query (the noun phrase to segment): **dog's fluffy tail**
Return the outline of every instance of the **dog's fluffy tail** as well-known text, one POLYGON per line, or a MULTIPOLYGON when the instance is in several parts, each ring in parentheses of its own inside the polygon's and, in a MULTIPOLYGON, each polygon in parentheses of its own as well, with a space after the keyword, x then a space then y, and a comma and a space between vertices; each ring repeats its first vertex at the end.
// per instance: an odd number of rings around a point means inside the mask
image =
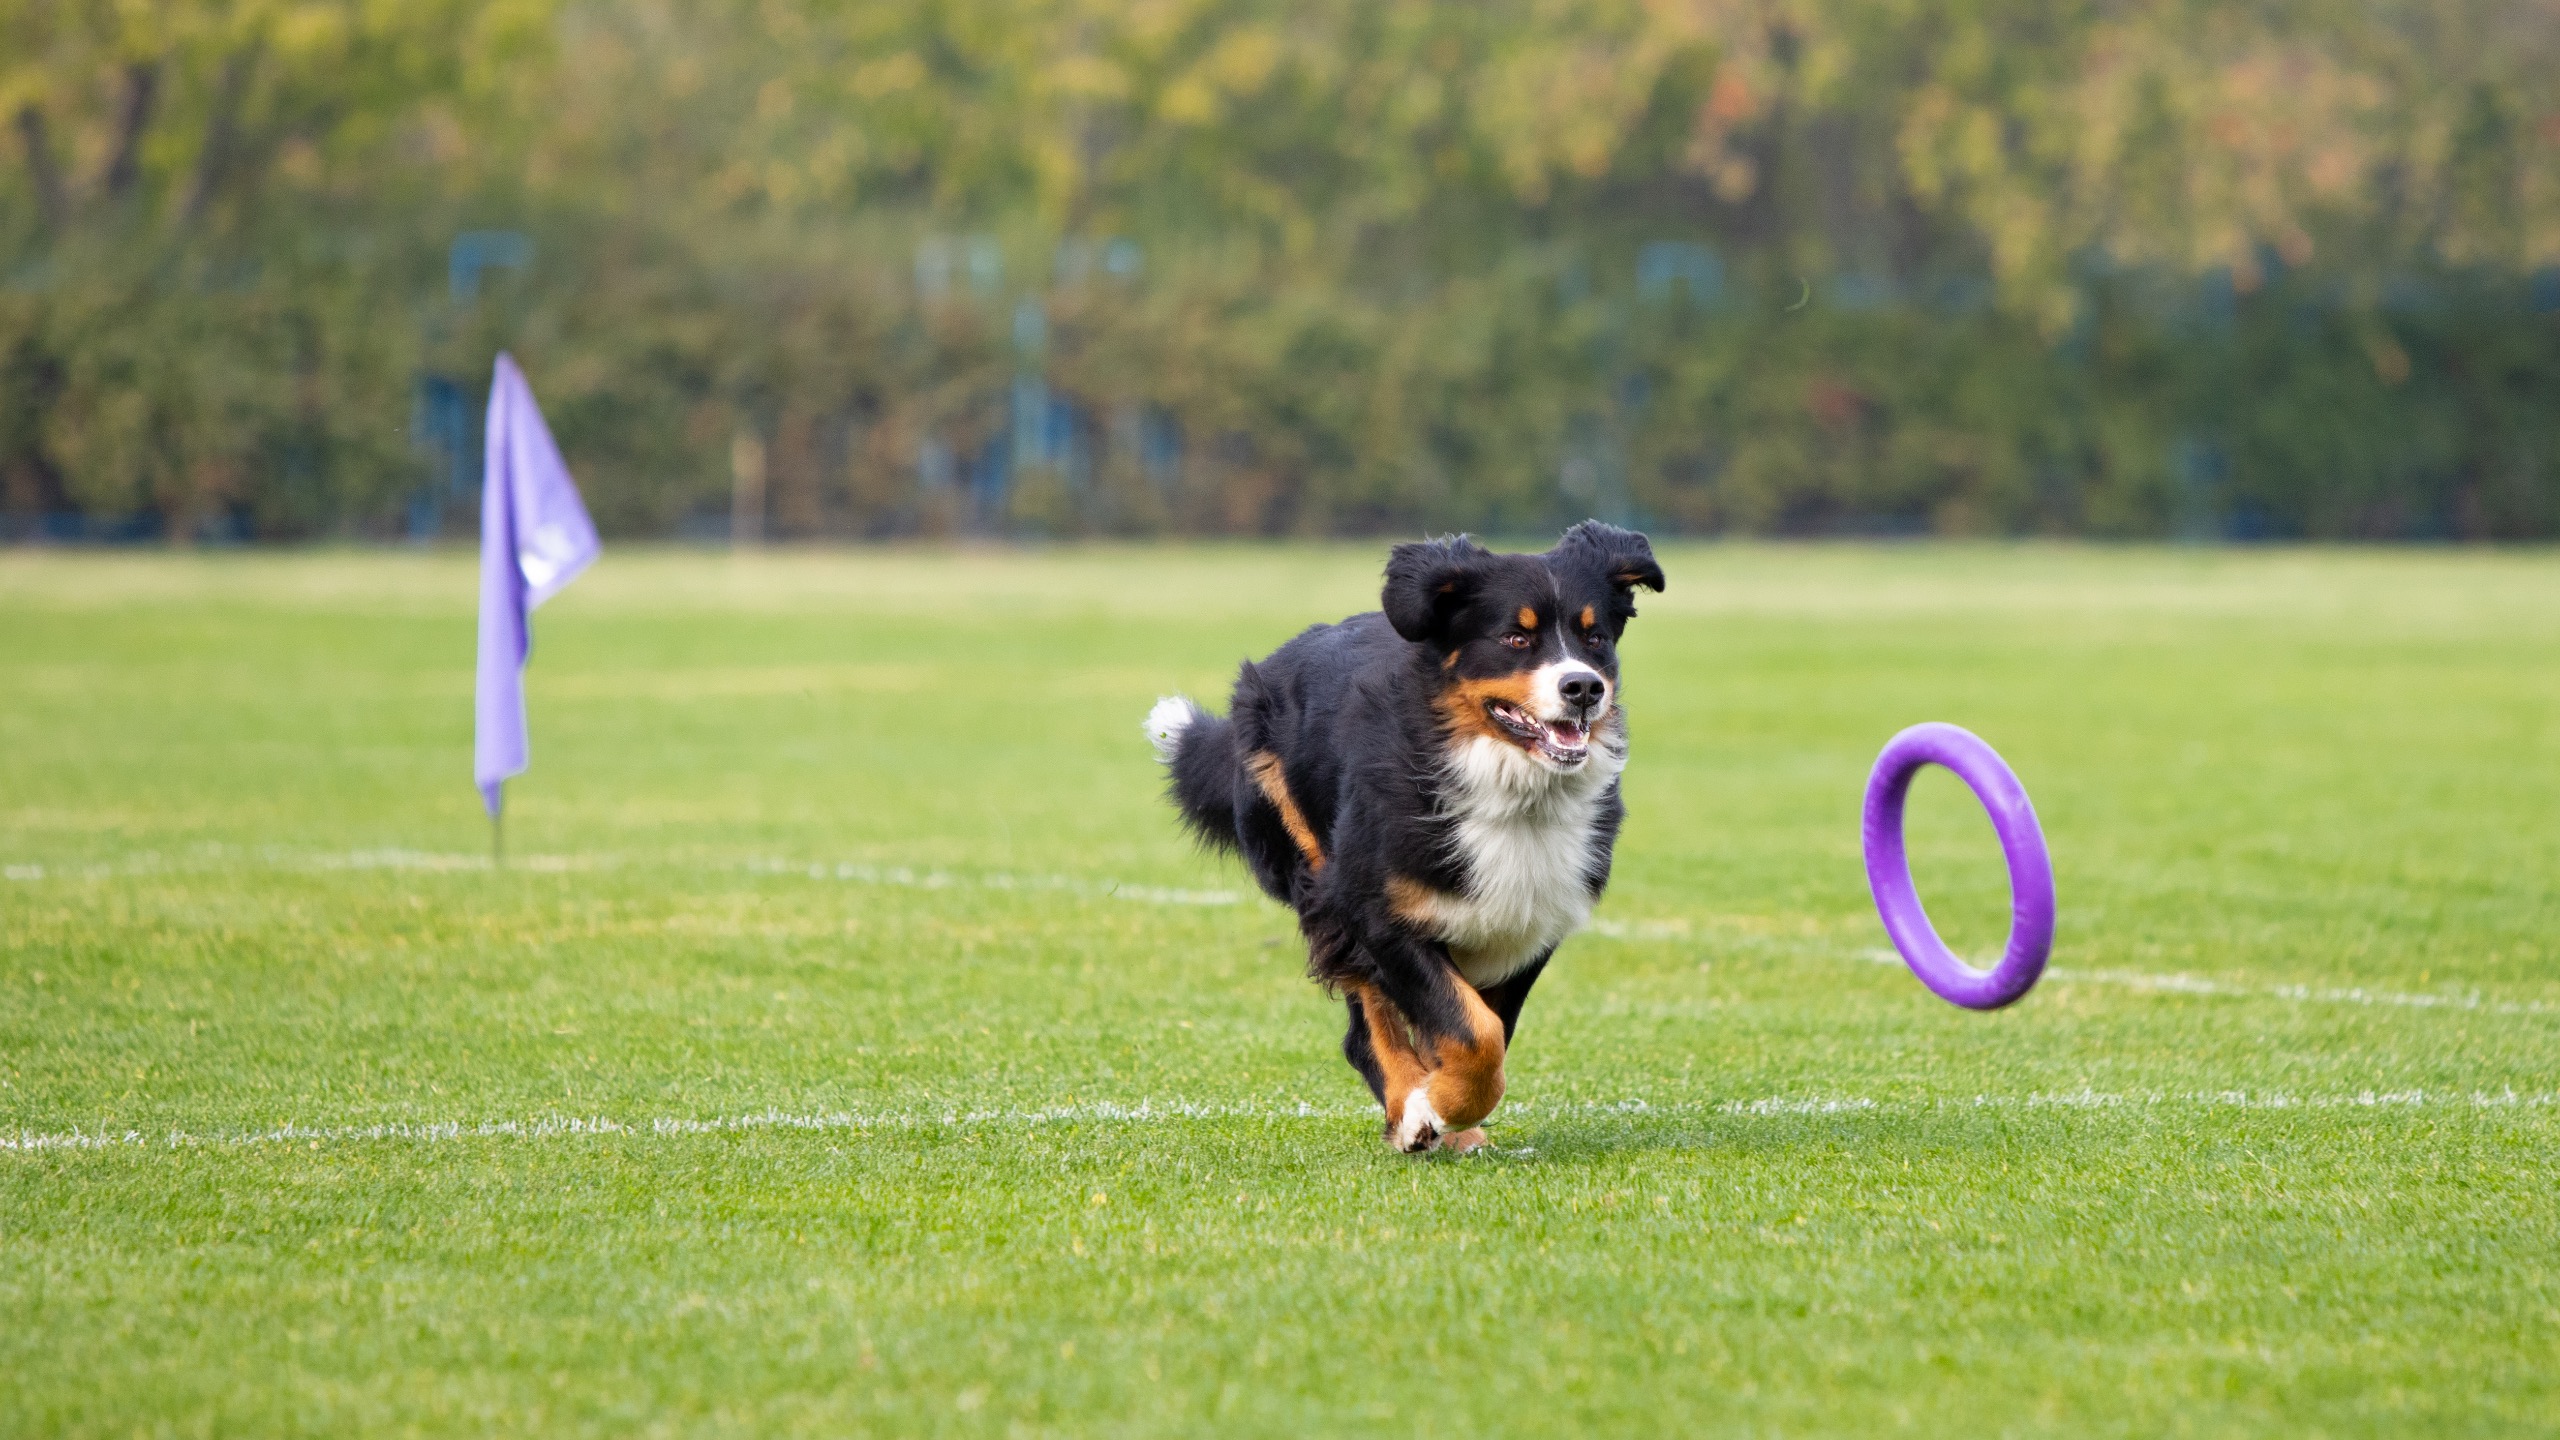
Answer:
POLYGON ((1238 849, 1237 807, 1241 765, 1232 721, 1212 716, 1186 697, 1170 696, 1159 700, 1146 717, 1143 728, 1169 774, 1169 792, 1188 827, 1210 846, 1231 851, 1238 849))

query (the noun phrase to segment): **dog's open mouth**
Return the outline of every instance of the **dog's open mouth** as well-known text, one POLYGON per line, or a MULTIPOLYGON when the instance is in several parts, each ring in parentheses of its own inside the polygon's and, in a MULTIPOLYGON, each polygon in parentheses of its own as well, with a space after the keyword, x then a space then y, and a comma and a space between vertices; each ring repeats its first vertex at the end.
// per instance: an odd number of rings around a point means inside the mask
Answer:
POLYGON ((1588 758, 1590 738, 1587 727, 1580 722, 1568 720, 1541 722, 1509 702, 1497 701, 1487 703, 1487 713, 1497 726, 1525 748, 1557 764, 1568 767, 1578 765, 1588 758))

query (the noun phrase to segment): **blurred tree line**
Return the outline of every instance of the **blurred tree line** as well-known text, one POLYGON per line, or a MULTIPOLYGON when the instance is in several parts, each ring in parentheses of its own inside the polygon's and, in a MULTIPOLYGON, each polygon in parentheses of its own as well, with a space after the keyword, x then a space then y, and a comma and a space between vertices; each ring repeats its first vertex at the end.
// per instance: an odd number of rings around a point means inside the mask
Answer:
POLYGON ((524 360, 602 525, 621 534, 1336 533, 1440 526, 1523 532, 1592 512, 1685 532, 2548 537, 2560 511, 2560 9, 2510 0, 2306 0, 2288 7, 2080 0, 914 0, 898 4, 773 0, 0 0, 0 506, 15 527, 285 537, 467 527, 478 407, 496 348, 524 360))

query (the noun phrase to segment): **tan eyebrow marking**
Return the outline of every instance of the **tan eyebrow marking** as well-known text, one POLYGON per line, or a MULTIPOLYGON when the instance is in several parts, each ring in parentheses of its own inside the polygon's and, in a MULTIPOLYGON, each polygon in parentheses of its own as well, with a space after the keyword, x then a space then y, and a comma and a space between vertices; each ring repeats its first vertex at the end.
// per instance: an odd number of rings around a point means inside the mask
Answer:
POLYGON ((1532 607, 1522 606, 1518 613, 1518 620, 1521 626, 1526 629, 1536 629, 1539 623, 1536 613, 1532 607))
POLYGON ((1582 610, 1579 617, 1581 626, 1586 629, 1594 627, 1596 623, 1595 607, 1587 605, 1582 610))

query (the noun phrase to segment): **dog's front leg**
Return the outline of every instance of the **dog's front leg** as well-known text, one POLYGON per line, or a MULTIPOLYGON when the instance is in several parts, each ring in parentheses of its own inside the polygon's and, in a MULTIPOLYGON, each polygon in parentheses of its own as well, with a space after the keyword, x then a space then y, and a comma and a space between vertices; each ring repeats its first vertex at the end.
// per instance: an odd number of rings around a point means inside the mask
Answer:
POLYGON ((1397 1120, 1406 1113, 1410 1100, 1427 1086, 1430 1068, 1415 1042, 1409 1023, 1400 1009, 1378 987, 1363 984, 1351 988, 1351 997, 1368 1043, 1368 1055, 1374 1065, 1380 1100, 1388 1120, 1389 1140, 1402 1149, 1429 1148, 1406 1145, 1395 1133, 1397 1120))
POLYGON ((1461 1151, 1472 1150, 1488 1141, 1480 1126, 1498 1105, 1505 1091, 1505 1046, 1502 1023, 1471 985, 1451 971, 1449 979, 1465 1013, 1464 1029, 1438 1034, 1431 1041, 1434 1066, 1423 1092, 1429 1111, 1427 1115, 1408 1114, 1407 1124, 1417 1135, 1425 1122, 1437 1130, 1443 1147, 1461 1151))
POLYGON ((1477 1127, 1497 1106, 1504 1092, 1505 1035, 1501 1018, 1456 970, 1436 942, 1416 941, 1399 934, 1372 945, 1381 980, 1364 995, 1364 1014, 1371 1016, 1371 1041, 1390 1080, 1384 1095, 1389 1143, 1407 1153, 1419 1153, 1446 1143, 1451 1149, 1473 1149, 1486 1139, 1477 1127), (1408 1063, 1421 1069, 1419 1077, 1406 1073, 1401 1095, 1387 1057, 1390 1043, 1402 1044, 1408 1063), (1373 997, 1384 998, 1393 1009, 1367 1002, 1373 997), (1408 1039, 1399 1021, 1409 1022, 1413 1033, 1408 1039))

